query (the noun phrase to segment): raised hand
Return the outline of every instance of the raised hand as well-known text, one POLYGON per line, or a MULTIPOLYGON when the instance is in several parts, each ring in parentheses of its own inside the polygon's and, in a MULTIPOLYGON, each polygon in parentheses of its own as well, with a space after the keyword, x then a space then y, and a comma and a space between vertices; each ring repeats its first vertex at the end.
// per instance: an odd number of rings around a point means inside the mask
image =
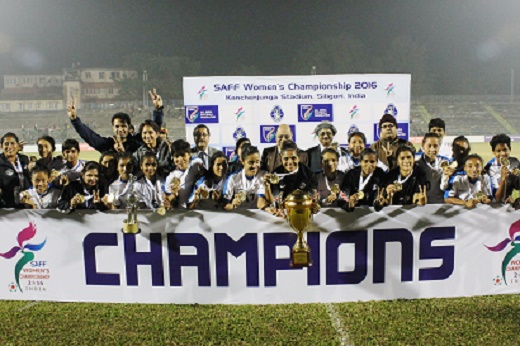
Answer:
POLYGON ((117 137, 118 136, 114 136, 114 149, 115 151, 120 153, 124 153, 125 151, 124 147, 122 143, 117 137))
POLYGON ((71 96, 71 102, 67 107, 67 114, 71 120, 75 120, 77 118, 76 109, 76 105, 75 100, 73 96, 71 96))
POLYGON ((156 89, 154 88, 150 91, 148 92, 151 98, 156 109, 159 109, 163 107, 163 102, 161 96, 157 94, 156 89))
POLYGON ((386 148, 383 144, 382 148, 386 156, 387 157, 391 157, 393 155, 393 151, 392 146, 390 142, 388 142, 386 148))
POLYGON ((415 203, 416 204, 421 205, 425 205, 427 202, 427 198, 426 193, 427 189, 425 184, 424 186, 419 185, 419 193, 414 194, 413 199, 415 203))

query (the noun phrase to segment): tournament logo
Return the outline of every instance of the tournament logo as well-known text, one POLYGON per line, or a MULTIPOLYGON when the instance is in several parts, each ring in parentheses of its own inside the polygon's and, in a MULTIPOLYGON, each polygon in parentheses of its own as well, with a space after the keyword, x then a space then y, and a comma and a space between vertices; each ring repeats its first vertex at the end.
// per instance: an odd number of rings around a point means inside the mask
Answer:
POLYGON ((332 122, 333 120, 332 104, 299 104, 298 107, 298 115, 299 113, 298 122, 317 122, 328 121, 332 122))
POLYGON ((233 133, 233 138, 234 138, 236 142, 238 139, 247 137, 246 131, 240 126, 239 125, 233 133))
POLYGON ((187 107, 186 110, 186 120, 192 123, 196 121, 199 117, 199 109, 197 106, 193 106, 191 107, 187 107))
POLYGON ((236 121, 240 120, 238 119, 242 119, 244 118, 245 110, 244 111, 243 107, 240 107, 235 114, 236 118, 236 121))
POLYGON ((271 143, 275 142, 275 136, 277 128, 278 127, 272 126, 264 126, 262 129, 262 137, 264 142, 267 143, 271 143))
POLYGON ((398 114, 398 112, 397 108, 394 104, 390 103, 391 104, 388 104, 384 111, 384 114, 388 114, 392 115, 397 118, 398 114))
POLYGON ((280 106, 276 105, 271 111, 270 113, 270 117, 276 122, 278 123, 279 122, 284 118, 284 112, 282 108, 280 106))
POLYGON ((387 97, 390 96, 394 95, 395 94, 394 89, 395 89, 395 85, 392 83, 391 83, 384 89, 387 93, 387 97))
POLYGON ((359 117, 359 107, 358 109, 357 105, 354 105, 352 109, 349 112, 349 113, 351 117, 352 120, 355 117, 357 120, 359 117))
POLYGON ((359 127, 355 124, 351 124, 349 128, 347 133, 349 137, 352 133, 356 132, 360 132, 360 131, 359 127))
MULTIPOLYGON (((28 227, 19 232, 17 237, 18 245, 13 247, 5 253, 0 253, 0 257, 7 259, 14 258, 19 252, 23 255, 18 261, 15 266, 15 276, 16 284, 21 292, 23 292, 19 283, 20 273, 26 264, 34 260, 35 256, 33 252, 41 250, 46 244, 46 239, 40 244, 26 244, 23 243, 33 238, 36 234, 37 229, 34 223, 30 222, 28 227)), ((14 290, 11 284, 10 286, 10 290, 14 290)))
MULTIPOLYGON (((502 278, 503 282, 507 285, 506 275, 506 271, 516 272, 520 272, 520 260, 516 261, 518 263, 513 263, 512 259, 520 253, 520 234, 515 237, 515 233, 520 233, 520 220, 518 220, 511 224, 509 231, 509 237, 494 246, 490 246, 484 245, 487 249, 494 252, 498 252, 504 250, 509 244, 512 248, 506 253, 502 262, 501 269, 502 278)), ((497 277, 493 280, 497 283, 497 277)))
POLYGON ((189 105, 185 107, 185 115, 186 123, 218 123, 218 106, 214 105, 189 105))
POLYGON ((206 98, 208 97, 206 93, 208 92, 208 91, 205 86, 202 86, 200 90, 198 92, 199 98, 200 100, 204 99, 208 99, 206 98))
POLYGON ((233 162, 237 160, 238 157, 235 151, 235 147, 223 147, 223 151, 227 158, 229 162, 233 162))

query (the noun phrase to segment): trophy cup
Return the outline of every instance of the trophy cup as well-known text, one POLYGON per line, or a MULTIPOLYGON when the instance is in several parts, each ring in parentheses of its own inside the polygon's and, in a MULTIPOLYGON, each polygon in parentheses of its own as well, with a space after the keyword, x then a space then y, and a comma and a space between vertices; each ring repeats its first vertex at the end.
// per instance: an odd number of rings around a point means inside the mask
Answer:
POLYGON ((127 219, 123 219, 123 225, 122 232, 124 233, 135 234, 140 232, 137 217, 137 205, 138 199, 136 194, 134 190, 134 184, 137 178, 130 173, 128 182, 129 186, 127 191, 128 195, 127 204, 127 215, 128 213, 127 219))
POLYGON ((311 251, 307 243, 303 238, 304 231, 308 225, 312 215, 312 209, 314 202, 308 194, 298 188, 282 202, 282 205, 285 210, 285 215, 287 220, 290 225, 297 233, 297 240, 292 249, 291 256, 291 267, 301 268, 311 266, 312 264, 311 251))

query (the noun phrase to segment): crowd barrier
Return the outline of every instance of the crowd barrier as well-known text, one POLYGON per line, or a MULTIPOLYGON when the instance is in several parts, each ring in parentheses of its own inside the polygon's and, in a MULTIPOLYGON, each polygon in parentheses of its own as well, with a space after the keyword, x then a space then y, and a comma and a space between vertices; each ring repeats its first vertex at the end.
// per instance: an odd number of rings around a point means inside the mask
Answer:
POLYGON ((141 233, 134 235, 122 234, 121 230, 126 214, 122 211, 105 212, 79 211, 65 215, 53 210, 0 211, 1 236, 0 241, 0 300, 32 300, 133 303, 266 304, 291 303, 314 303, 467 296, 520 293, 520 214, 506 205, 481 205, 472 210, 450 205, 430 205, 422 207, 388 207, 379 212, 369 208, 347 213, 340 209, 323 209, 315 216, 306 236, 312 252, 313 265, 308 268, 290 268, 290 251, 297 237, 285 221, 258 210, 248 210, 228 212, 202 211, 172 212, 163 217, 146 211, 138 211, 141 233))

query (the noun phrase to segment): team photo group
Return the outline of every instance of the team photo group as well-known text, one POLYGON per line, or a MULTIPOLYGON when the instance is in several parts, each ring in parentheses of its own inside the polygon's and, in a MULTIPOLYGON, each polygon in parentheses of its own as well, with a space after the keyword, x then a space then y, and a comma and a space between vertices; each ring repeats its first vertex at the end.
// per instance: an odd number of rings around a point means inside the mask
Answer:
POLYGON ((378 124, 379 140, 367 144, 365 133, 357 131, 339 135, 333 122, 324 121, 317 124, 315 131, 319 144, 306 150, 301 150, 294 141, 291 127, 285 123, 278 126, 275 135, 276 145, 260 150, 247 137, 237 138, 235 153, 230 159, 220 150, 211 146, 211 130, 202 123, 193 128, 193 146, 183 139, 171 140, 163 127, 163 106, 161 97, 154 92, 149 92, 155 106, 152 118, 134 128, 129 114, 116 112, 111 119, 113 136, 102 137, 80 120, 73 99, 67 109, 71 125, 82 139, 101 154, 99 162, 80 160, 80 143, 74 139, 67 139, 62 144, 61 155, 55 155, 56 143, 51 136, 43 136, 37 139, 39 158, 22 154, 23 143, 16 133, 6 133, 1 137, 2 151, 0 158, 0 204, 1 208, 34 209, 56 209, 66 214, 78 209, 127 209, 130 194, 136 195, 138 208, 152 210, 162 215, 171 209, 202 209, 209 210, 260 209, 277 216, 283 216, 283 200, 297 190, 301 190, 314 200, 314 214, 322 207, 335 207, 350 212, 360 207, 373 207, 377 212, 388 205, 419 205, 449 203, 474 208, 480 204, 509 203, 516 207, 518 203, 514 190, 520 188, 519 161, 511 155, 511 138, 504 134, 496 134, 489 144, 494 158, 485 163, 479 155, 471 153, 471 142, 462 134, 449 143, 444 140, 446 125, 441 118, 431 119, 418 150, 409 142, 397 136, 398 124, 393 114, 383 114, 378 124), (335 137, 348 136, 347 146, 339 146, 335 137))

